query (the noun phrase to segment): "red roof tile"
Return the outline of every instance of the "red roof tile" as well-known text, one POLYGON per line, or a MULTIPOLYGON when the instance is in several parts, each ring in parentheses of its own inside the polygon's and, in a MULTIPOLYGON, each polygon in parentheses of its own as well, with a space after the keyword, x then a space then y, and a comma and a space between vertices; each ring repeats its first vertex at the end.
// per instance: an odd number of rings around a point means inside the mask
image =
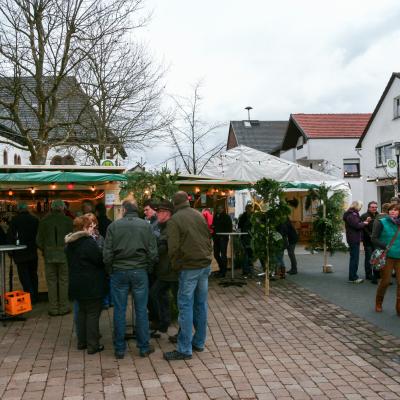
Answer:
POLYGON ((364 114, 291 114, 295 122, 308 138, 360 138, 372 114, 370 113, 366 113, 364 114))

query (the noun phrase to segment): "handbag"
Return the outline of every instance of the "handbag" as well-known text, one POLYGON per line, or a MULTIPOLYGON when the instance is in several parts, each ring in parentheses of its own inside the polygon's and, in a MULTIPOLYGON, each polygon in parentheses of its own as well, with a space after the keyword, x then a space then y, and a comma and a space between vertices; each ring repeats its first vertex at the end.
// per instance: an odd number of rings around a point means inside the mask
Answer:
POLYGON ((381 249, 375 249, 372 254, 370 259, 370 263, 372 267, 375 271, 380 271, 386 264, 386 260, 387 254, 390 249, 394 243, 399 233, 400 229, 400 227, 399 226, 396 232, 390 242, 388 246, 385 250, 381 249))

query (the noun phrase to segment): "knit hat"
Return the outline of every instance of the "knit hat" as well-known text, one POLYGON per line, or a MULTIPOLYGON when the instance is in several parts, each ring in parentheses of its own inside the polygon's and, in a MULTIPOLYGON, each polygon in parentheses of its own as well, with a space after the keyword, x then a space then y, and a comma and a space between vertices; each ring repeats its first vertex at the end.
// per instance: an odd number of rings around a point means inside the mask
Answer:
POLYGON ((23 202, 19 202, 17 205, 17 210, 20 211, 26 211, 28 208, 27 203, 23 202))
POLYGON ((173 203, 167 200, 163 200, 157 205, 156 209, 157 211, 162 210, 166 210, 171 212, 172 214, 174 210, 174 208, 173 203))
POLYGON ((178 192, 174 194, 173 199, 173 203, 174 207, 180 206, 181 205, 185 203, 189 204, 188 194, 186 192, 182 191, 178 191, 178 192))
POLYGON ((51 209, 54 210, 63 210, 65 208, 65 204, 64 204, 63 200, 57 199, 55 200, 53 200, 51 204, 51 209))

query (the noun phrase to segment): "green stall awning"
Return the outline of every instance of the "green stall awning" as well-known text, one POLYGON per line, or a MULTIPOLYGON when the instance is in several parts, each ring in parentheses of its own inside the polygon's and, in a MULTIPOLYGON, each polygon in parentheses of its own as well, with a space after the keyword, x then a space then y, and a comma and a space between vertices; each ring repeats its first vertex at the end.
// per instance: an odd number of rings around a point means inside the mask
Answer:
POLYGON ((0 173, 0 183, 28 183, 37 184, 44 183, 42 184, 59 183, 90 183, 109 182, 114 181, 123 182, 127 180, 126 176, 122 174, 101 173, 93 172, 73 172, 51 171, 42 171, 40 172, 32 172, 10 173, 0 173))

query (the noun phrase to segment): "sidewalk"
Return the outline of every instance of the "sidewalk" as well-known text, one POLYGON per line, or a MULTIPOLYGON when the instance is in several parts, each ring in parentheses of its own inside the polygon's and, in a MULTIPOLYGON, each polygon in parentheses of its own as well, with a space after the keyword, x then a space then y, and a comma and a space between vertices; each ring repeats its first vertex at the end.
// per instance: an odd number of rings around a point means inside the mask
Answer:
MULTIPOLYGON (((0 399, 77 399, 155 399, 191 400, 214 399, 400 399, 400 340, 349 312, 286 280, 272 283, 271 297, 266 301, 261 287, 252 282, 242 288, 234 287, 223 288, 212 282, 210 288, 209 334, 205 351, 194 355, 192 360, 167 363, 162 358, 162 351, 173 349, 166 336, 153 341, 157 351, 148 358, 139 358, 134 342, 129 342, 130 350, 125 359, 117 361, 113 356, 112 341, 112 310, 104 313, 101 320, 102 341, 107 349, 103 353, 89 356, 76 348, 76 342, 72 330, 72 315, 49 318, 44 303, 32 312, 26 322, 16 322, 0 328, 0 399)), ((169 332, 176 333, 176 327, 169 332)))
MULTIPOLYGON (((322 273, 323 257, 322 253, 312 255, 306 252, 300 247, 296 252, 299 274, 291 276, 288 274, 287 279, 319 295, 325 299, 352 312, 356 315, 370 322, 400 338, 400 318, 397 316, 395 308, 395 295, 396 287, 395 278, 393 278, 393 285, 389 286, 385 298, 383 306, 383 313, 376 313, 374 309, 377 285, 373 285, 370 281, 365 281, 361 284, 354 284, 348 283, 348 273, 349 253, 337 252, 333 256, 328 258, 328 263, 333 264, 333 273, 330 274, 322 273)), ((361 251, 358 273, 361 278, 365 279, 364 266, 364 253, 361 251)), ((285 257, 285 264, 290 267, 289 257, 285 257)))

